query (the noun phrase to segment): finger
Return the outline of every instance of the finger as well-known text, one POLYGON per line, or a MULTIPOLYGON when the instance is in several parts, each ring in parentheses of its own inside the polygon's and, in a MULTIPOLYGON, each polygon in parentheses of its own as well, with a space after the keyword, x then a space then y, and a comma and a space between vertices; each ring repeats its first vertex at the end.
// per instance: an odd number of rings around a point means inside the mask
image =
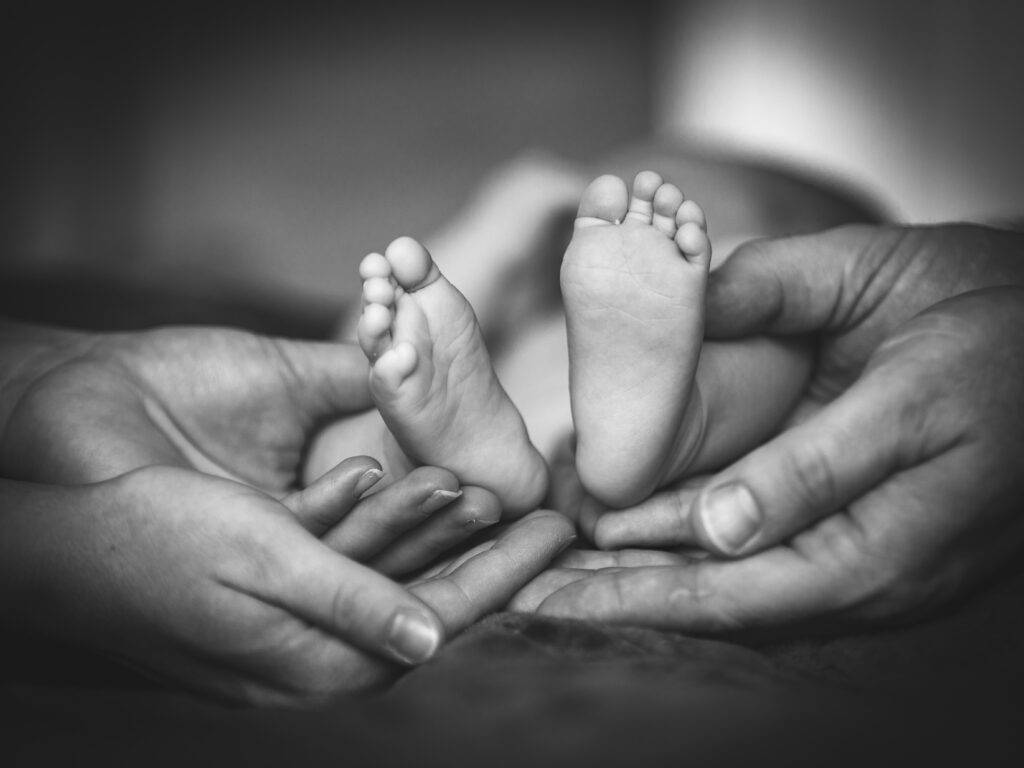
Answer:
POLYGON ((406 586, 411 589, 432 580, 447 577, 464 564, 479 554, 487 551, 493 547, 495 540, 511 525, 499 525, 497 529, 490 532, 493 536, 475 544, 447 559, 441 559, 413 578, 406 582, 406 586))
POLYGON ((419 467, 386 488, 361 500, 349 515, 323 537, 323 541, 338 553, 361 562, 373 556, 460 497, 461 493, 458 480, 450 471, 434 467, 419 467))
POLYGON ((695 543, 699 540, 694 530, 690 512, 692 503, 710 477, 705 475, 687 479, 656 493, 641 503, 625 510, 605 512, 594 524, 593 540, 600 549, 616 549, 626 546, 642 547, 653 546, 667 546, 685 543, 695 543))
POLYGON ((369 390, 369 363, 358 345, 346 343, 301 341, 273 338, 267 340, 284 361, 284 370, 289 373, 288 391, 307 417, 314 422, 338 415, 362 410, 373 405, 369 390))
MULTIPOLYGON (((677 443, 678 447, 668 466, 668 478, 687 476, 725 466, 762 443, 777 432, 802 392, 809 373, 811 358, 802 341, 754 337, 730 342, 705 343, 696 373, 694 393, 687 408, 683 437, 677 443)), ((581 505, 580 527, 597 546, 604 549, 628 546, 667 546, 696 542, 690 522, 689 504, 695 494, 691 487, 695 479, 659 492, 643 502, 624 511, 610 511, 591 505, 581 505)))
POLYGON ((360 497, 380 481, 383 475, 379 462, 369 457, 361 456, 346 459, 327 472, 304 489, 291 493, 281 502, 292 511, 303 527, 318 537, 341 521, 357 503, 360 497))
POLYGON ((552 563, 552 567, 587 570, 596 570, 609 568, 634 567, 657 565, 675 565, 688 562, 690 555, 662 550, 638 549, 624 549, 612 551, 605 551, 578 549, 568 549, 552 563))
MULTIPOLYGON (((741 245, 721 268, 712 273, 707 290, 707 335, 712 338, 729 338, 759 333, 795 334, 833 329, 857 320, 850 315, 857 303, 865 301, 864 290, 883 269, 898 269, 900 265, 887 262, 885 257, 904 235, 902 229, 859 226, 847 226, 816 234, 770 240, 756 240, 741 245)), ((886 284, 886 280, 877 280, 879 286, 886 284)))
POLYGON ((274 531, 261 529, 260 551, 249 562, 247 571, 222 574, 221 579, 225 585, 287 611, 337 637, 378 655, 408 664, 420 663, 433 656, 443 640, 443 626, 433 611, 403 588, 383 576, 336 553, 301 529, 282 528, 274 531))
POLYGON ((539 510, 528 515, 505 530, 484 550, 462 563, 452 573, 415 585, 410 590, 435 610, 450 631, 457 631, 469 625, 485 614, 504 607, 515 593, 545 567, 555 556, 574 540, 573 528, 564 516, 554 512, 539 510))
POLYGON ((572 581, 544 599, 537 608, 538 614, 702 633, 713 633, 755 628, 833 614, 846 604, 845 571, 840 567, 829 567, 807 557, 795 549, 778 547, 742 560, 732 561, 700 561, 687 565, 655 566, 601 570, 587 578, 572 581))
POLYGON ((592 570, 558 567, 544 571, 519 590, 512 598, 507 606, 507 610, 533 613, 546 598, 568 585, 594 575, 592 570))
POLYGON ((817 519, 832 514, 894 473, 946 448, 940 443, 910 447, 907 438, 919 439, 925 433, 925 404, 933 397, 917 378, 897 368, 890 372, 879 368, 861 378, 845 393, 814 414, 716 475, 691 503, 691 525, 698 541, 711 551, 728 556, 741 556, 777 543, 817 519))
POLYGON ((964 475, 986 470, 971 447, 958 446, 936 459, 897 473, 850 504, 849 511, 832 515, 794 537, 790 543, 735 561, 708 560, 680 566, 599 571, 589 578, 570 581, 541 602, 537 610, 543 614, 709 633, 825 621, 837 625, 853 620, 877 621, 926 614, 993 572, 1015 551, 1024 522, 1006 526, 1006 515, 1015 520, 1018 494, 1007 496, 990 484, 964 483, 964 475), (977 557, 979 538, 988 542, 984 562, 977 557))
POLYGON ((433 561, 476 532, 496 524, 501 518, 501 504, 494 494, 482 488, 464 485, 461 496, 420 526, 410 531, 376 555, 368 562, 373 569, 390 576, 405 575, 433 561))

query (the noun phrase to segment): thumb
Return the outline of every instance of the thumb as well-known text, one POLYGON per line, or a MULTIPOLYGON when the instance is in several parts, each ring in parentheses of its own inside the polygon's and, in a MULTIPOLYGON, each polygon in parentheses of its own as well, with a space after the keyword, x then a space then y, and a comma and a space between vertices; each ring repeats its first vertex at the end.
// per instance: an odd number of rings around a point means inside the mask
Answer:
POLYGON ((278 607, 320 628, 329 634, 376 654, 407 664, 417 664, 429 659, 441 645, 444 633, 443 625, 433 610, 402 587, 378 573, 338 554, 297 526, 286 531, 281 530, 264 542, 261 554, 262 565, 247 584, 228 584, 238 590, 278 607))
POLYGON ((859 299, 864 286, 874 269, 851 269, 872 253, 881 254, 889 251, 888 237, 898 237, 896 231, 854 224, 811 235, 751 241, 740 246, 719 269, 711 273, 708 284, 706 333, 711 338, 732 338, 759 333, 799 334, 828 329, 846 320, 850 310, 859 299))
POLYGON ((270 339, 283 364, 283 369, 288 380, 289 391, 310 417, 315 420, 363 410, 372 405, 369 389, 369 363, 357 345, 348 343, 300 341, 285 339, 270 339))
POLYGON ((850 389, 811 417, 776 437, 715 476, 691 503, 689 513, 694 536, 707 550, 731 557, 746 555, 783 541, 815 521, 841 509, 901 469, 919 462, 921 449, 907 444, 907 436, 920 438, 920 430, 908 429, 906 414, 917 412, 922 389, 905 375, 901 377, 879 371, 856 382, 850 389))

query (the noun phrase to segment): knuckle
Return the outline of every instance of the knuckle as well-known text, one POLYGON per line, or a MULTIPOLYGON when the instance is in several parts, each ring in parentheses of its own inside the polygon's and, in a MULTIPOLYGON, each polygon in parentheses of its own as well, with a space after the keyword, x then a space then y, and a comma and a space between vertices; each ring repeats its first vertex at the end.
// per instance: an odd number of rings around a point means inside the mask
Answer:
POLYGON ((690 511, 692 498, 688 497, 684 500, 684 493, 672 493, 666 500, 668 509, 675 532, 682 535, 688 532, 692 525, 690 517, 690 511))
POLYGON ((692 567, 678 569, 675 575, 668 602, 673 608, 673 613, 683 616, 691 616, 689 623, 696 631, 717 632, 726 632, 739 630, 756 624, 756 617, 745 615, 742 609, 742 601, 737 601, 719 589, 710 569, 704 564, 698 564, 692 567))
POLYGON ((335 585, 330 602, 329 617, 330 627, 345 627, 350 623, 354 610, 358 607, 355 603, 353 591, 342 582, 335 585))
POLYGON ((783 454, 783 476, 789 479, 794 511, 803 516, 830 511, 837 502, 838 496, 837 480, 830 459, 821 445, 813 442, 808 442, 795 451, 789 451, 783 454))
POLYGON ((835 565, 834 571, 843 575, 837 581, 837 611, 863 620, 886 622, 900 622, 928 612, 931 608, 944 602, 949 581, 943 574, 946 569, 931 567, 924 557, 911 557, 901 548, 877 541, 851 514, 835 516, 831 526, 821 526, 819 537, 835 565))

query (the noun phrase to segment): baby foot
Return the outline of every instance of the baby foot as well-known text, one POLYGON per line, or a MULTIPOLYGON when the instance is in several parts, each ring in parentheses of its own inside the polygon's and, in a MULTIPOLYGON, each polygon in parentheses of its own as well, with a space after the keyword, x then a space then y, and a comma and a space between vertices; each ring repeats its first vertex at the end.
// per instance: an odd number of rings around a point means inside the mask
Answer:
POLYGON ((404 236, 390 243, 384 254, 369 254, 361 264, 364 309, 358 325, 358 341, 371 363, 370 391, 402 455, 414 464, 428 464, 447 468, 456 474, 464 485, 477 485, 493 491, 508 514, 521 514, 538 507, 547 489, 547 469, 542 458, 530 442, 522 418, 496 378, 473 311, 463 296, 443 277, 426 249, 413 239, 404 236))
POLYGON ((711 252, 703 210, 657 174, 646 170, 636 176, 631 201, 625 183, 616 176, 602 176, 592 182, 582 196, 573 236, 562 262, 561 282, 567 320, 572 408, 577 438, 577 468, 587 492, 611 507, 624 507, 644 499, 665 481, 691 431, 682 427, 703 336, 704 298, 711 252))

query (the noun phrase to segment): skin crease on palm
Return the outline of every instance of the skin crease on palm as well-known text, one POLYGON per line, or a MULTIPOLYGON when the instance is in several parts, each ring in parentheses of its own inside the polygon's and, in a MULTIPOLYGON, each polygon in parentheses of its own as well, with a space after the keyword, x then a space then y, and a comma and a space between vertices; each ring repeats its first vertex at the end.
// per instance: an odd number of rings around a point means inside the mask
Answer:
POLYGON ((629 510, 603 513, 581 495, 570 471, 554 470, 564 498, 574 498, 584 531, 600 530, 620 548, 637 541, 682 550, 573 551, 519 594, 512 606, 548 614, 633 623, 707 633, 801 626, 807 622, 834 628, 850 622, 906 621, 934 610, 988 577, 1024 545, 1024 525, 1016 513, 1022 488, 1019 457, 1024 453, 1024 424, 1019 405, 1024 375, 1024 237, 976 226, 927 228, 846 227, 816 235, 752 243, 739 249, 709 284, 708 333, 715 338, 736 338, 752 333, 816 336, 818 361, 805 397, 780 435, 714 475, 681 482, 629 510), (746 541, 733 548, 712 530, 722 511, 752 522, 746 541))

